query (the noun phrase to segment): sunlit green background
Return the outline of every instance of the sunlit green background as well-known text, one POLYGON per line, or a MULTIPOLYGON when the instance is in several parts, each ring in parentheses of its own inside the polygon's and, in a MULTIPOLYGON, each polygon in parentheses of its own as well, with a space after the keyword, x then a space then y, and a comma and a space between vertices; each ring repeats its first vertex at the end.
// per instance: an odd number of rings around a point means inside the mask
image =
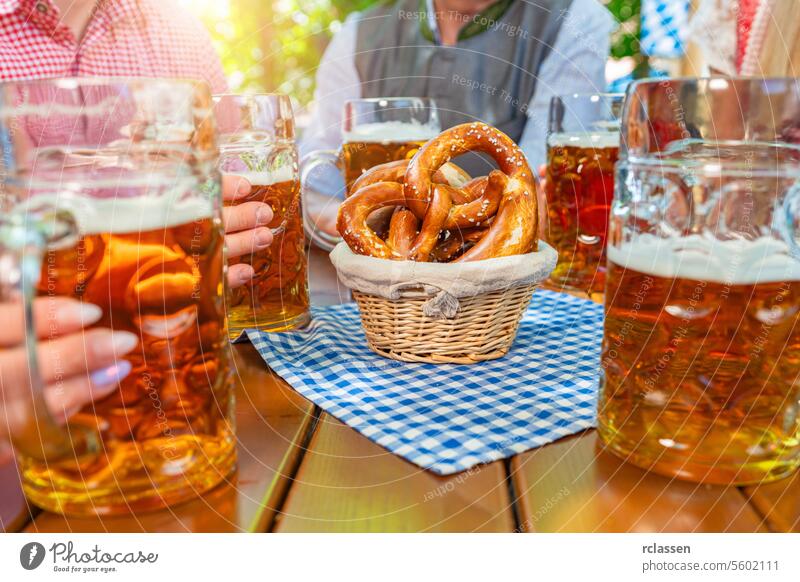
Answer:
MULTIPOLYGON (((207 27, 222 58, 224 67, 232 90, 279 91, 291 95, 297 102, 304 104, 311 100, 314 87, 314 76, 322 54, 329 40, 350 12, 364 9, 382 0, 181 0, 181 5, 199 16, 207 27)), ((613 41, 612 54, 614 58, 633 57, 639 66, 643 63, 638 50, 640 0, 603 0, 621 23, 613 41)))

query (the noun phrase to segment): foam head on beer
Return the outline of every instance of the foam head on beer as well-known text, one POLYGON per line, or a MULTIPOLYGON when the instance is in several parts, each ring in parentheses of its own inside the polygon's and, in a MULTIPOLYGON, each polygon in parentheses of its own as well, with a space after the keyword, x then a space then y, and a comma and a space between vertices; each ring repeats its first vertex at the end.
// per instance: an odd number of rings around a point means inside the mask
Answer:
POLYGON ((195 195, 197 184, 194 180, 161 183, 125 184, 138 189, 137 196, 113 195, 114 189, 123 190, 117 183, 99 184, 110 194, 105 197, 88 196, 66 190, 56 194, 38 194, 19 204, 15 210, 22 212, 33 212, 38 209, 45 208, 68 212, 74 217, 81 235, 124 234, 168 228, 211 218, 213 214, 213 204, 212 199, 195 195))
POLYGON ((240 176, 246 179, 252 187, 263 186, 268 186, 284 182, 290 182, 296 179, 296 173, 291 165, 287 164, 277 169, 264 171, 254 171, 247 169, 240 171, 226 171, 225 174, 230 175, 240 176))
POLYGON ((343 143, 355 142, 376 143, 418 141, 427 141, 439 135, 439 129, 435 126, 411 122, 373 122, 354 126, 350 131, 344 132, 343 143))
POLYGON ((618 148, 620 143, 620 136, 618 132, 590 132, 572 132, 556 133, 550 134, 547 138, 547 142, 548 146, 572 147, 586 149, 597 148, 618 148))
POLYGON ((782 241, 767 237, 751 240, 736 239, 722 240, 701 235, 695 235, 678 238, 663 238, 644 233, 633 241, 617 245, 609 245, 607 252, 609 260, 620 267, 667 279, 674 278, 713 282, 730 285, 750 285, 769 282, 800 281, 800 262, 791 257, 788 245, 782 241))

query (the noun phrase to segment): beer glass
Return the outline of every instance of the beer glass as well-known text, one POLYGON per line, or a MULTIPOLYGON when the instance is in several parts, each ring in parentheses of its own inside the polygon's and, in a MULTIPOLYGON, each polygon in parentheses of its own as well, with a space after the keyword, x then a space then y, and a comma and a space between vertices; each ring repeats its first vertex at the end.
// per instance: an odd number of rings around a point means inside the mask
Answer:
POLYGON ((319 227, 313 215, 326 211, 336 213, 343 192, 331 184, 329 179, 322 183, 318 176, 315 180, 314 174, 320 166, 331 165, 343 176, 345 189, 343 194, 348 195, 353 182, 363 173, 377 165, 398 160, 411 159, 421 146, 441 132, 438 111, 434 100, 425 98, 398 97, 348 100, 344 106, 342 128, 343 143, 339 150, 320 150, 304 155, 301 166, 301 179, 305 198, 309 206, 319 210, 307 216, 307 230, 311 238, 322 248, 332 248, 340 240, 338 236, 319 227))
POLYGON ((617 160, 619 148, 619 121, 624 95, 618 94, 575 94, 567 96, 556 96, 551 99, 547 140, 546 193, 548 220, 547 240, 559 253, 558 263, 547 282, 551 287, 589 293, 603 291, 605 284, 605 262, 606 232, 614 185, 614 166, 617 160))
MULTIPOLYGON (((47 510, 76 515, 128 513, 156 508, 186 500, 214 487, 235 469, 235 447, 230 349, 225 327, 223 235, 216 138, 210 93, 205 85, 188 81, 65 79, 0 85, 1 200, 5 211, 0 229, 2 309, 26 309, 27 334, 19 334, 29 357, 28 384, 4 388, 6 410, 16 411, 10 434, 17 448, 23 488, 29 500, 47 510), (100 306, 104 315, 94 326, 128 331, 138 336, 138 346, 125 357, 132 370, 110 395, 86 405, 61 428, 44 405, 43 384, 37 364, 30 303, 34 295, 50 309, 51 301, 65 296, 100 306)), ((49 362, 57 371, 63 362, 49 362)), ((56 378, 56 389, 63 389, 63 382, 56 378)))
POLYGON ((598 431, 609 450, 635 464, 672 477, 707 483, 728 484, 758 483, 784 477, 800 466, 800 440, 798 411, 800 362, 800 235, 800 147, 783 141, 797 141, 800 116, 800 88, 795 79, 681 79, 640 83, 629 89, 623 120, 623 146, 609 228, 605 327, 602 352, 598 431))
POLYGON ((289 97, 279 94, 255 94, 251 95, 215 95, 215 110, 220 132, 220 169, 223 174, 241 175, 248 179, 252 187, 251 193, 245 198, 230 202, 235 205, 253 201, 264 202, 272 208, 274 217, 270 227, 273 233, 273 242, 266 250, 256 250, 231 260, 230 264, 241 262, 251 265, 255 272, 254 278, 244 286, 229 290, 227 297, 228 335, 235 340, 244 329, 252 328, 267 331, 284 331, 305 325, 310 319, 307 267, 293 114, 289 97))

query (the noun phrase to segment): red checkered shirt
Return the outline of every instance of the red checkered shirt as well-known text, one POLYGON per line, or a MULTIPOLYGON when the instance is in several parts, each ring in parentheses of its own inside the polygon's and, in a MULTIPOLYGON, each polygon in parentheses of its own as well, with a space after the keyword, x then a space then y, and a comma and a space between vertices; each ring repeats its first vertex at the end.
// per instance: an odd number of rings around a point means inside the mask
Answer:
POLYGON ((59 22, 59 9, 49 0, 0 0, 0 81, 56 77, 86 76, 191 78, 208 81, 214 92, 224 92, 226 84, 220 61, 202 24, 169 0, 100 0, 82 38, 78 41, 68 27, 59 22))

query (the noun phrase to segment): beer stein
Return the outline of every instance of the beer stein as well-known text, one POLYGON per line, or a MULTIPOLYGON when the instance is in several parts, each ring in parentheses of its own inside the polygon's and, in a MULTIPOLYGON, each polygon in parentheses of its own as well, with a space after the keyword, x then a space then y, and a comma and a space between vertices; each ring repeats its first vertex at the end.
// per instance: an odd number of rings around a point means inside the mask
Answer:
POLYGON ((228 326, 230 338, 235 340, 245 329, 252 328, 267 331, 284 331, 305 325, 310 319, 307 267, 293 114, 289 97, 279 94, 256 94, 252 95, 215 95, 215 110, 220 136, 220 169, 222 173, 245 176, 253 187, 247 197, 230 202, 232 206, 253 201, 268 203, 273 211, 273 222, 269 225, 273 233, 273 243, 268 247, 231 260, 230 264, 241 262, 251 265, 255 272, 254 278, 242 287, 229 290, 227 297, 228 326))
POLYGON ((609 228, 605 326, 602 351, 598 433, 609 450, 635 464, 672 477, 699 482, 738 485, 774 480, 787 475, 800 466, 800 441, 798 409, 800 362, 800 236, 800 147, 789 143, 799 140, 800 88, 796 79, 711 79, 644 81, 629 88, 623 117, 621 161, 617 164, 616 187, 609 228))
POLYGON ((558 263, 548 281, 548 286, 560 290, 582 291, 586 293, 603 292, 605 285, 605 264, 606 232, 614 185, 614 166, 617 160, 619 148, 619 121, 624 95, 618 94, 575 94, 553 97, 550 104, 547 143, 546 190, 548 220, 547 240, 559 253, 558 263))
POLYGON ((343 143, 339 150, 318 150, 304 156, 301 165, 301 181, 307 209, 306 219, 306 230, 314 242, 322 248, 330 250, 340 240, 335 231, 335 216, 342 194, 346 195, 353 183, 361 174, 377 165, 398 160, 411 159, 421 146, 441 132, 438 110, 433 99, 399 97, 349 100, 344 106, 342 128, 343 143), (316 171, 322 166, 333 166, 344 179, 344 192, 336 180, 331 180, 331 175, 316 171), (323 221, 318 218, 326 213, 334 217, 334 221, 323 221))
MULTIPOLYGON (((26 321, 26 333, 13 331, 28 354, 27 382, 4 394, 6 410, 14 409, 16 418, 10 435, 17 449, 23 489, 28 499, 43 509, 74 515, 131 513, 165 506, 200 495, 226 478, 235 468, 231 355, 225 324, 223 235, 217 141, 210 93, 206 85, 187 81, 143 80, 63 79, 0 84, 0 129, 3 220, 0 230, 3 320, 26 321), (37 363, 30 302, 34 297, 47 308, 54 300, 65 297, 99 306, 104 313, 94 327, 128 331, 138 338, 138 346, 123 357, 130 372, 109 395, 83 406, 62 428, 45 405, 43 380, 37 363)), ((51 389, 64 389, 58 377, 51 389)), ((48 362, 56 371, 64 362, 48 362)), ((78 356, 62 352, 61 359, 78 356)))

